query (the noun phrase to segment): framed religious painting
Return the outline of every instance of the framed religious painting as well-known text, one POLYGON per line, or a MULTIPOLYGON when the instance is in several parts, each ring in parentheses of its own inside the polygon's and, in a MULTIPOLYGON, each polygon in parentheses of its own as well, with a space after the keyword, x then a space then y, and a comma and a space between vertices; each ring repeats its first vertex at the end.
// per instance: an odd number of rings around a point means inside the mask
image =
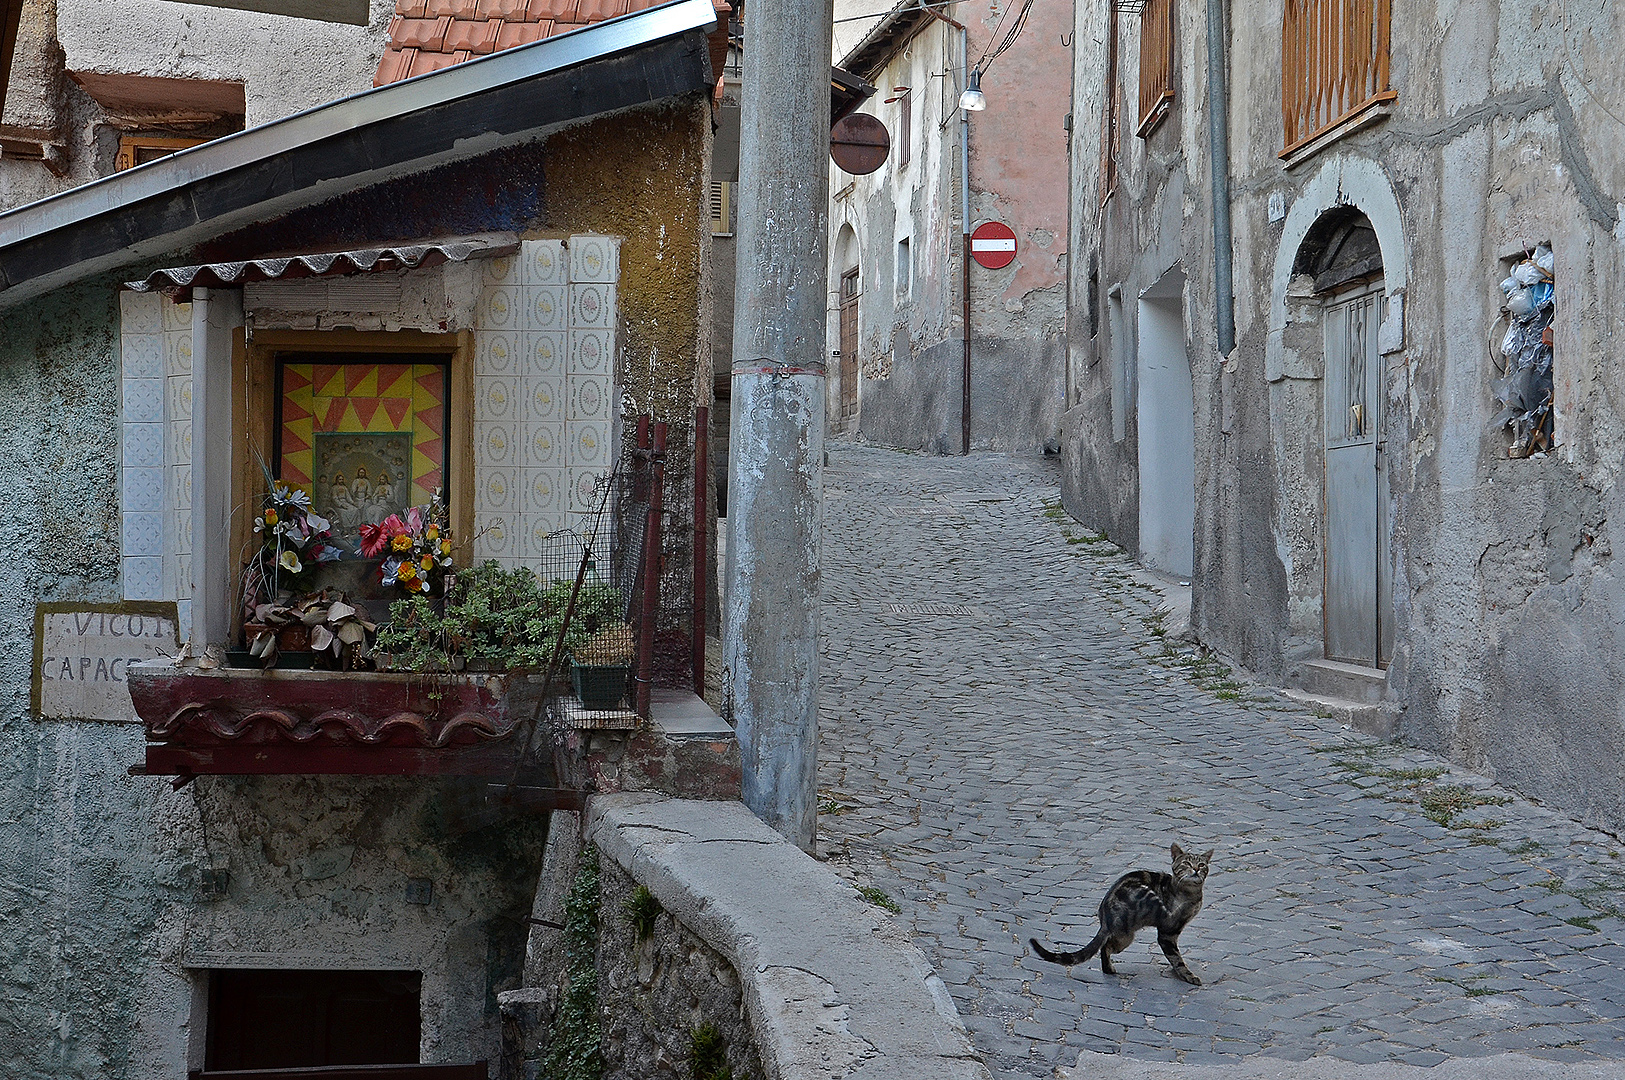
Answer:
POLYGON ((450 391, 450 359, 432 354, 327 353, 293 352, 276 355, 276 414, 273 451, 277 478, 309 492, 315 512, 332 522, 336 539, 353 552, 359 548, 361 525, 378 523, 413 506, 424 505, 447 484, 446 418, 450 391))

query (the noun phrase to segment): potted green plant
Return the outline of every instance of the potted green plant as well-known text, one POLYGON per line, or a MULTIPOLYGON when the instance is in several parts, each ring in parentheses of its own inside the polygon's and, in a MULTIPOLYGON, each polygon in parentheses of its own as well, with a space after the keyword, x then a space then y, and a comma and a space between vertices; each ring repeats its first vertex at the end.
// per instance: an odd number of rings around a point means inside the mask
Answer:
POLYGON ((624 623, 614 622, 605 625, 571 652, 572 672, 576 693, 585 708, 597 710, 619 708, 626 695, 635 648, 631 628, 624 623))
POLYGON ((569 603, 573 582, 544 583, 530 568, 505 569, 493 560, 449 575, 443 604, 438 607, 420 592, 391 604, 389 621, 380 627, 372 653, 382 669, 406 672, 424 672, 540 670, 550 663, 564 628, 563 650, 568 655, 619 614, 620 598, 617 590, 598 582, 586 584, 579 592, 568 628, 563 625, 569 603))

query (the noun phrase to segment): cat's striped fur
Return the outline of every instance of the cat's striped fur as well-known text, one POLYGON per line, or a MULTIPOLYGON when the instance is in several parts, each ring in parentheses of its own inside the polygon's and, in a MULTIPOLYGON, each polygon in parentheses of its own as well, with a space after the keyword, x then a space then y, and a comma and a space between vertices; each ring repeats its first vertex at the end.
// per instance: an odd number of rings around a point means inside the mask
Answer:
POLYGON ((1108 974, 1116 974, 1110 958, 1127 950, 1138 931, 1149 926, 1157 928, 1158 941, 1176 976, 1196 986, 1202 982, 1187 966, 1178 949, 1178 935, 1200 910, 1203 902, 1203 886, 1214 850, 1198 856, 1184 852, 1176 843, 1171 846, 1172 874, 1138 869, 1122 876, 1110 887, 1099 908, 1101 928, 1091 942, 1076 952, 1054 953, 1032 938, 1029 943, 1037 956, 1046 961, 1067 965, 1082 963, 1099 953, 1102 970, 1108 974))

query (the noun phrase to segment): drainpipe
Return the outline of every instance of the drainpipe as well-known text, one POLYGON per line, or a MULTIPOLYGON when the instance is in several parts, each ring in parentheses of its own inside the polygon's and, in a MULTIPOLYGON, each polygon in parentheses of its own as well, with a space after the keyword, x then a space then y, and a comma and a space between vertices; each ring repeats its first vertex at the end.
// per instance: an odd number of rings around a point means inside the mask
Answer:
POLYGON ((735 726, 741 752, 743 801, 757 816, 804 850, 812 850, 816 823, 817 682, 820 581, 818 566, 826 380, 825 360, 831 23, 829 0, 784 0, 752 7, 746 25, 742 98, 735 322, 732 358, 732 394, 724 639, 724 716, 735 726))
MULTIPOLYGON (((969 140, 970 132, 969 111, 961 108, 962 196, 963 332, 964 336, 962 375, 962 455, 969 455, 971 440, 971 345, 972 327, 971 280, 970 264, 971 260, 970 170, 969 140)), ((962 54, 962 86, 969 86, 968 34, 965 27, 960 26, 962 54)))
POLYGON ((1207 0, 1207 42, 1209 85, 1210 166, 1213 207, 1217 346, 1221 358, 1228 357, 1235 347, 1233 276, 1233 257, 1228 137, 1228 92, 1224 34, 1225 30, 1224 0, 1207 0))

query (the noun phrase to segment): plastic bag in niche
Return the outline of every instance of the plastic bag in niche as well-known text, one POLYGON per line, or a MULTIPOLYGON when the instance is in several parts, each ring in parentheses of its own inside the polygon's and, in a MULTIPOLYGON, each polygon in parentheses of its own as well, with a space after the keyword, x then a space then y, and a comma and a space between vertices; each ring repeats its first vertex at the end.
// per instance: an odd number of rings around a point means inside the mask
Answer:
POLYGON ((1506 361, 1505 373, 1491 385, 1495 400, 1502 406, 1490 423, 1495 430, 1510 429, 1509 457, 1521 458, 1550 447, 1552 427, 1553 354, 1546 333, 1551 324, 1555 306, 1555 292, 1552 277, 1553 258, 1550 248, 1542 244, 1531 257, 1520 262, 1499 286, 1505 299, 1503 310, 1508 317, 1509 326, 1501 342, 1501 352, 1506 361))

